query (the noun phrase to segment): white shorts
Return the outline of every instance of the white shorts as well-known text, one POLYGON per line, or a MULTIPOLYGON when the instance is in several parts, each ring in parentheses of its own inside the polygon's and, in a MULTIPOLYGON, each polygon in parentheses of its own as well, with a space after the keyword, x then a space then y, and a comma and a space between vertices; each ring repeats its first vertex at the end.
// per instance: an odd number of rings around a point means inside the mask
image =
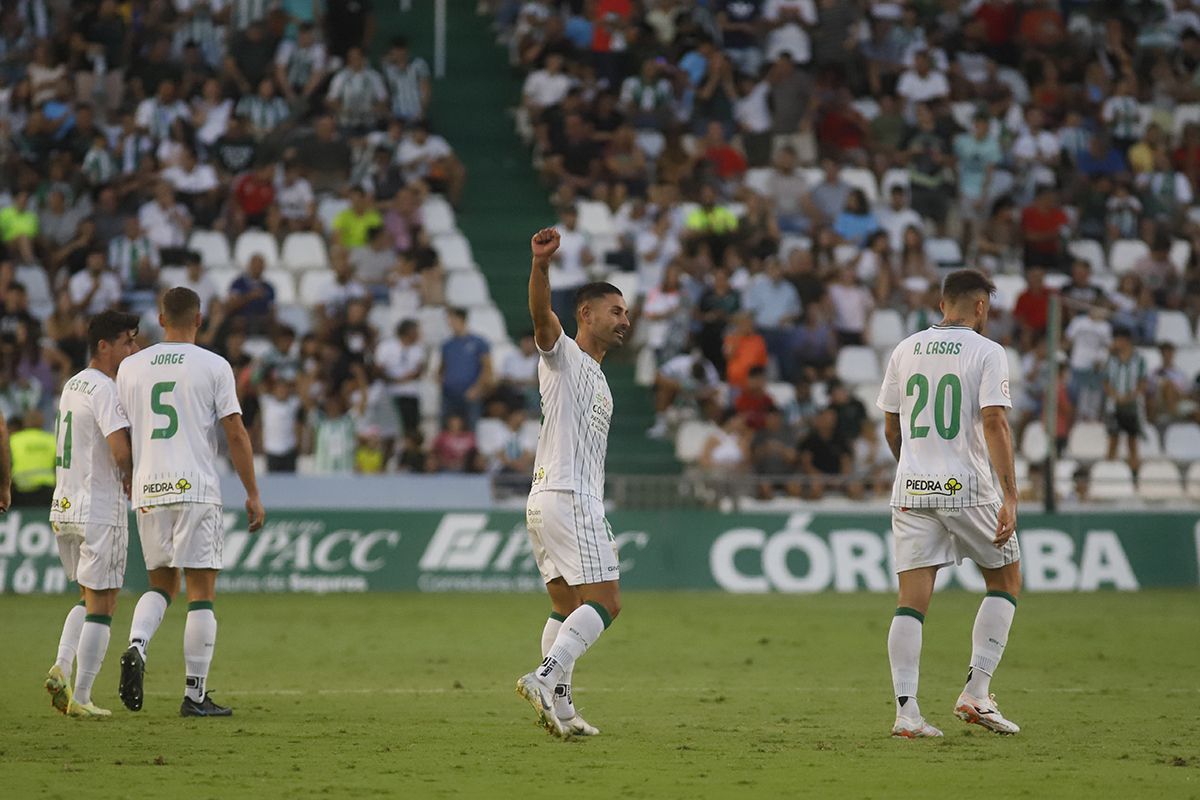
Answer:
POLYGON ((137 525, 147 570, 152 570, 166 567, 206 569, 221 569, 222 563, 224 526, 223 521, 223 507, 207 503, 176 503, 140 509, 137 514, 137 525))
POLYGON ((128 549, 128 526, 73 522, 52 522, 61 561, 69 581, 77 581, 81 586, 95 590, 118 589, 122 587, 126 569, 128 549))
POLYGON ((960 509, 908 509, 892 508, 892 525, 895 571, 902 572, 923 567, 959 564, 967 557, 981 568, 995 569, 1019 561, 1020 551, 1016 534, 1000 549, 993 544, 1000 502, 985 505, 971 506, 960 509))
POLYGON ((546 582, 561 577, 571 586, 619 580, 619 559, 611 527, 605 517, 602 499, 569 491, 547 490, 531 494, 528 500, 526 518, 534 556, 539 570, 546 582))

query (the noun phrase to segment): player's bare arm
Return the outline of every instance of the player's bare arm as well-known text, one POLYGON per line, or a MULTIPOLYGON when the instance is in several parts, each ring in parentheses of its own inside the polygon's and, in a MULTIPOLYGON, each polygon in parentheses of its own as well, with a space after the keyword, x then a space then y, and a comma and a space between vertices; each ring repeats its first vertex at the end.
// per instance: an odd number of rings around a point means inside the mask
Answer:
POLYGON ((252 449, 249 435, 245 429, 241 414, 231 414, 221 420, 228 441, 230 458, 247 494, 246 507, 250 533, 260 530, 265 520, 265 511, 260 498, 255 475, 252 449))
POLYGON ((885 412, 885 438, 894 457, 898 462, 900 458, 902 443, 902 432, 899 414, 890 412, 885 412))
POLYGON ((130 497, 133 468, 132 449, 129 428, 122 428, 110 434, 107 438, 107 442, 119 471, 126 496, 130 497))
POLYGON ((551 260, 559 245, 560 239, 558 232, 551 227, 539 231, 531 238, 532 263, 529 287, 529 308, 534 326, 535 340, 538 347, 544 351, 550 350, 562 334, 562 326, 551 306, 551 297, 548 273, 551 260))
POLYGON ((982 410, 984 434, 991 462, 997 476, 1002 497, 1002 505, 998 514, 996 534, 994 544, 1000 548, 1015 534, 1018 502, 1018 494, 1015 470, 1012 437, 1005 406, 989 406, 982 410))

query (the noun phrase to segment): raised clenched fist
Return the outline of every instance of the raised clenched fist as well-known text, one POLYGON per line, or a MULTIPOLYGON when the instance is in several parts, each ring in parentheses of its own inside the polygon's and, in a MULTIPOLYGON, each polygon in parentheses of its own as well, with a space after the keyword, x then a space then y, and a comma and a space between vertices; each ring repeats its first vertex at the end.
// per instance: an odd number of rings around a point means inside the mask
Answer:
POLYGON ((531 247, 532 253, 535 258, 549 258, 557 251, 560 241, 560 236, 556 229, 552 228, 546 228, 538 231, 531 239, 531 247))

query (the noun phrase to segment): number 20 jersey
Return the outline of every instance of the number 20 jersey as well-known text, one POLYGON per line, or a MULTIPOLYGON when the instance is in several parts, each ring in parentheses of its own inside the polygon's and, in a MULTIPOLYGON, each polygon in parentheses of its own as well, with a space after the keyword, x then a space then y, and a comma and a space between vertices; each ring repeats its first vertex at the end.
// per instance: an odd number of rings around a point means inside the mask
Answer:
POLYGON ((134 468, 132 499, 134 509, 187 502, 221 504, 219 476, 216 468, 218 440, 216 426, 224 417, 241 413, 231 366, 223 357, 192 344, 163 341, 123 360, 117 376, 118 396, 130 419, 134 468))
POLYGON ((983 432, 982 409, 990 406, 1011 407, 1007 356, 1003 347, 967 327, 936 325, 908 337, 897 346, 889 361, 877 405, 882 411, 899 414, 902 437, 902 448, 891 500, 893 507, 920 508, 960 508, 998 502, 990 458, 983 432))
POLYGON ((118 400, 116 387, 112 379, 98 370, 88 367, 66 381, 61 395, 56 423, 56 482, 50 514, 51 522, 69 522, 126 527, 128 523, 128 508, 118 469, 107 440, 108 435, 130 426, 125 413, 118 400))

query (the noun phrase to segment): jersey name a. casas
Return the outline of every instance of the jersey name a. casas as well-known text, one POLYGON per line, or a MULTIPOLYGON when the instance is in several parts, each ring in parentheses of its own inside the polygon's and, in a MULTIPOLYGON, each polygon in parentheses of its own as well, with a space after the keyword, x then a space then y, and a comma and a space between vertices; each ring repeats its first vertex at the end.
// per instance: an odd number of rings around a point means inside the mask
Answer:
POLYGON ((68 380, 63 389, 56 418, 56 482, 49 520, 58 523, 88 523, 126 528, 128 524, 128 506, 118 469, 107 440, 108 435, 130 426, 125 412, 118 400, 117 388, 113 380, 97 369, 86 368, 68 380))
POLYGON ((964 326, 934 326, 902 340, 891 355, 877 404, 885 412, 898 413, 902 432, 902 448, 891 500, 893 507, 922 508, 960 508, 998 502, 998 497, 983 428, 982 409, 990 406, 1011 407, 1007 354, 1002 346, 964 326))
POLYGON ((221 504, 219 476, 216 468, 218 421, 232 414, 241 414, 232 369, 226 359, 192 344, 163 342, 125 359, 119 369, 117 383, 119 397, 131 420, 134 469, 132 499, 135 509, 185 502, 221 504))
POLYGON ((575 341, 563 333, 549 351, 540 351, 538 371, 543 421, 537 447, 531 493, 548 490, 571 491, 603 499, 607 441, 613 410, 612 395, 599 363, 582 351, 575 341))

